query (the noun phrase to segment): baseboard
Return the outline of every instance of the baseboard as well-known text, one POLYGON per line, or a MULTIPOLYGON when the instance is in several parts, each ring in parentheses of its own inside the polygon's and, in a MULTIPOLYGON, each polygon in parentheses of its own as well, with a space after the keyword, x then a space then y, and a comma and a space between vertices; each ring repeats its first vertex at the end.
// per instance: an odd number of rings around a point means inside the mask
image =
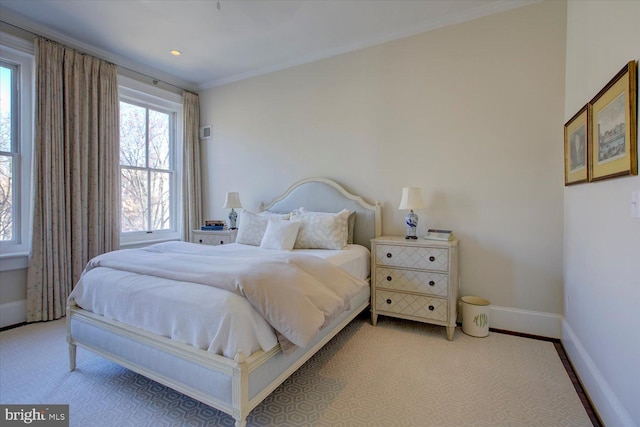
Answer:
MULTIPOLYGON (((560 339, 562 335, 562 326, 563 316, 557 314, 518 309, 499 306, 489 305, 489 324, 490 328, 500 330, 514 332, 541 337, 560 339)), ((462 309, 459 302, 458 311, 458 321, 461 322, 462 309)))
POLYGON ((21 300, 3 304, 0 305, 0 328, 4 328, 10 326, 26 322, 26 298, 25 300, 21 300))
POLYGON ((563 316, 557 314, 518 309, 491 305, 489 316, 490 326, 494 328, 506 330, 545 337, 561 339, 562 334, 562 324, 563 316))
POLYGON ((600 418, 606 426, 635 426, 634 422, 617 397, 573 331, 569 323, 564 320, 562 322, 562 342, 569 359, 581 382, 592 404, 596 409, 600 418))

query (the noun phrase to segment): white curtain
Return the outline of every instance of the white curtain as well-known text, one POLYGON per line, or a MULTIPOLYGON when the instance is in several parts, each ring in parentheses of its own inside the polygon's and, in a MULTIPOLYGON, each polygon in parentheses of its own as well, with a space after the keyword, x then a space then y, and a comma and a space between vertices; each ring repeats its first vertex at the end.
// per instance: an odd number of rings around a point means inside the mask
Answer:
POLYGON ((28 322, 59 319, 65 315, 66 300, 89 259, 99 254, 119 248, 119 108, 116 66, 39 37, 36 41, 36 93, 34 175, 35 189, 33 241, 27 279, 27 318, 28 322))
POLYGON ((200 151, 199 128, 200 119, 199 98, 197 94, 184 91, 183 98, 184 124, 183 159, 183 216, 184 220, 183 239, 187 241, 191 241, 191 233, 193 229, 199 229, 203 223, 202 218, 201 166, 200 161, 200 151))

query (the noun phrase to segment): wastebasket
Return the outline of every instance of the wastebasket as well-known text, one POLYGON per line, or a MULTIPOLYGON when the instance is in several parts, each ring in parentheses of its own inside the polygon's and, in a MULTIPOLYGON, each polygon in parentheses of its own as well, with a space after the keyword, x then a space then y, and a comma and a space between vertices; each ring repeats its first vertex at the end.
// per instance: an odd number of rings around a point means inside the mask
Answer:
POLYGON ((476 337, 486 337, 489 333, 489 310, 490 302, 486 299, 474 296, 466 296, 461 298, 462 304, 462 329, 465 334, 476 337))

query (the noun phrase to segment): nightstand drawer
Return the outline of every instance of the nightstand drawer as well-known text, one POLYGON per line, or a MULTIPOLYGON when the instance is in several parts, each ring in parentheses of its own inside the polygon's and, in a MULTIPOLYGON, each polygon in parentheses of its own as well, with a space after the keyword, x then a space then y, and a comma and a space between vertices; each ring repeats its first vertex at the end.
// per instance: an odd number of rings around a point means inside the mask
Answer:
POLYGON ((440 321, 447 321, 447 300, 438 298, 419 295, 408 294, 396 292, 376 290, 376 309, 382 311, 440 321))
POLYGON ((375 274, 376 280, 375 287, 394 290, 425 293, 445 297, 448 295, 448 274, 413 270, 403 270, 390 268, 378 267, 375 274))
POLYGON ((230 236, 201 235, 196 235, 194 238, 195 242, 207 245, 216 245, 227 244, 231 242, 230 236))
POLYGON ((235 239, 235 234, 223 233, 217 234, 209 233, 205 233, 193 232, 193 242, 206 245, 219 245, 231 243, 234 243, 235 239))
POLYGON ((376 251, 375 256, 377 265, 382 265, 398 267, 427 269, 443 271, 448 271, 448 248, 421 247, 388 245, 381 244, 376 246, 376 251))

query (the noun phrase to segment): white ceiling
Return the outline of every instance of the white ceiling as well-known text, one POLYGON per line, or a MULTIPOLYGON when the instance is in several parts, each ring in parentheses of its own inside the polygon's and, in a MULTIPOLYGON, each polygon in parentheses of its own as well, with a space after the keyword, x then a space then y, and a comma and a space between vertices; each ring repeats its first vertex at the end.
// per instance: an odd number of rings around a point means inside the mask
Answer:
POLYGON ((188 89, 199 90, 369 46, 529 4, 529 0, 219 0, 219 10, 217 0, 119 0, 0 0, 0 20, 4 22, 66 44, 163 81, 188 89), (169 53, 173 49, 181 50, 182 55, 176 58, 169 53))

